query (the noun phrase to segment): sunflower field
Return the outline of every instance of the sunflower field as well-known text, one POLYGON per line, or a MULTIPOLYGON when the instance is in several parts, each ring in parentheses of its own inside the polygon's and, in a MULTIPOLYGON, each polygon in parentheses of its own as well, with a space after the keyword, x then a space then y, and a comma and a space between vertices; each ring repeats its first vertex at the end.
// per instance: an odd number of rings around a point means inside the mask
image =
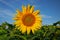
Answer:
POLYGON ((16 13, 17 11, 17 13, 13 19, 14 20, 16 21, 12 24, 7 23, 9 22, 5 22, 0 25, 0 40, 60 40, 60 21, 57 21, 57 22, 50 25, 42 25, 42 19, 40 13, 39 15, 40 11, 38 10, 34 11, 34 6, 27 5, 29 6, 25 7, 27 6, 22 6, 22 11, 21 11, 17 9, 16 13))
POLYGON ((15 29, 15 25, 7 23, 7 22, 2 23, 0 26, 0 40, 60 40, 60 21, 59 21, 55 23, 54 23, 51 25, 43 25, 42 28, 33 34, 31 31, 31 33, 27 35, 26 33, 24 34, 22 34, 19 30, 15 29))

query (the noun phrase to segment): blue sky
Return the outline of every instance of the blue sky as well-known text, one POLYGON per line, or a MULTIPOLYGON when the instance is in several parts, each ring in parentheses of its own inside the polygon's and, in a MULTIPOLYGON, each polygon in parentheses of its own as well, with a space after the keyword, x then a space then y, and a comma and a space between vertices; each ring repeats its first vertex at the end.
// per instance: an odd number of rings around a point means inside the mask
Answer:
POLYGON ((38 9, 40 10, 40 15, 42 15, 42 18, 43 22, 41 22, 45 25, 46 24, 51 24, 55 22, 60 20, 60 0, 0 0, 0 24, 3 22, 7 21, 9 23, 13 23, 15 21, 13 20, 12 19, 16 13, 16 9, 22 10, 22 5, 23 5, 27 6, 28 4, 33 5, 35 6, 35 10, 39 10, 38 9))

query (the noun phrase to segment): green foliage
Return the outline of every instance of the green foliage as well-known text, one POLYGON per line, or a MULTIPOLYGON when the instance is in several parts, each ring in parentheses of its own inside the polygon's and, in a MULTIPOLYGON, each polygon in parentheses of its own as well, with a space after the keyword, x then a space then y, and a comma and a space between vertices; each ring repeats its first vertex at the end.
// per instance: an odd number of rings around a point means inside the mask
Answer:
POLYGON ((58 22, 52 24, 55 26, 56 26, 58 23, 60 27, 60 21, 56 21, 58 22))
MULTIPOLYGON (((41 29, 35 32, 35 34, 32 34, 32 31, 31 34, 27 35, 26 33, 24 34, 22 34, 19 30, 15 29, 15 25, 7 23, 6 21, 4 24, 3 22, 0 26, 0 40, 60 40, 60 26, 52 25, 44 26, 43 25, 41 29)), ((58 23, 59 23, 59 22, 58 21, 58 23)))

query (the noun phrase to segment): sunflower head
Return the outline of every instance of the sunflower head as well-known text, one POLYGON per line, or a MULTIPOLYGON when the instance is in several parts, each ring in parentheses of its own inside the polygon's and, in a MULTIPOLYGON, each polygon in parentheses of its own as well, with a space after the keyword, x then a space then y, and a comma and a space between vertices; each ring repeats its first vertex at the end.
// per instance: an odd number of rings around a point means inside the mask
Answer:
POLYGON ((34 6, 32 6, 28 5, 27 7, 23 6, 22 7, 22 12, 19 10, 17 10, 17 13, 14 18, 15 22, 13 23, 15 24, 17 29, 21 31, 23 33, 27 32, 28 35, 32 30, 33 35, 35 32, 36 31, 41 28, 42 24, 41 16, 39 15, 40 11, 38 10, 34 11, 34 6))

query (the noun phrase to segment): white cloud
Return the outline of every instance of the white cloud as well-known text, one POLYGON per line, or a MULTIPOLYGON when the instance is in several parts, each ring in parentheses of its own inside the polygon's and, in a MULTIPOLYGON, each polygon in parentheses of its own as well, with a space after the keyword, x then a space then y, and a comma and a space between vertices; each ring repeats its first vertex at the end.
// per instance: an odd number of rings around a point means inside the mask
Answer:
POLYGON ((0 2, 1 2, 10 7, 13 9, 15 9, 13 5, 3 0, 0 0, 0 2))
POLYGON ((14 17, 14 12, 10 11, 12 10, 5 9, 1 9, 0 12, 0 19, 1 17, 0 23, 5 22, 9 22, 10 24, 12 20, 13 22, 12 18, 14 17), (9 20, 8 21, 8 19, 9 19, 9 20))
POLYGON ((0 10, 0 14, 1 16, 0 17, 4 17, 5 18, 5 16, 3 14, 7 15, 7 16, 9 16, 9 17, 13 17, 13 12, 7 9, 5 9, 5 10, 3 9, 0 10), (4 13, 2 14, 2 13, 4 13), (2 14, 2 15, 1 14, 2 14))
POLYGON ((52 16, 45 15, 41 15, 43 19, 44 18, 52 18, 52 16))
POLYGON ((0 17, 4 18, 6 16, 4 16, 0 14, 0 17))

